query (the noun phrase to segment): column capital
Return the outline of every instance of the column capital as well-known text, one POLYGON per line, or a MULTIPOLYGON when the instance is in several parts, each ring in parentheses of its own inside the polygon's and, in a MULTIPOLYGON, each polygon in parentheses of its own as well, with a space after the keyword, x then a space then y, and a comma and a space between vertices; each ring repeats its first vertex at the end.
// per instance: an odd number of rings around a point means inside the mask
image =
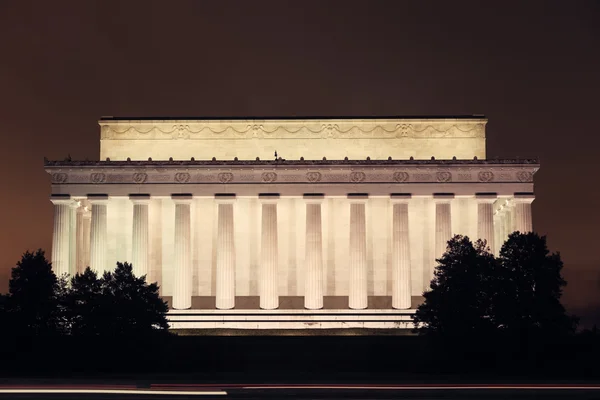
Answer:
POLYGON ((511 205, 510 200, 509 198, 505 197, 500 197, 499 195, 498 199, 498 203, 495 212, 494 210, 494 215, 502 215, 507 212, 511 205))
POLYGON ((232 204, 234 203, 236 199, 236 195, 234 194, 224 193, 222 194, 215 194, 215 201, 219 204, 232 204))
POLYGON ((304 193, 303 198, 307 204, 321 204, 324 199, 324 195, 315 193, 316 194, 305 194, 304 193))
POLYGON ((258 197, 260 202, 263 204, 276 204, 280 198, 280 195, 277 193, 260 193, 258 197))
POLYGON ((393 204, 403 204, 407 203, 412 199, 412 195, 407 193, 393 193, 390 195, 390 199, 393 204))
POLYGON ((495 193, 477 193, 476 192, 475 197, 478 203, 494 203, 498 198, 497 194, 495 193))
POLYGON ((532 193, 514 193, 514 196, 513 201, 516 203, 522 203, 531 204, 535 199, 535 195, 532 193))
POLYGON ((191 204, 193 197, 191 194, 183 193, 179 194, 172 194, 171 197, 174 203, 177 204, 191 204))
POLYGON ((73 202, 70 195, 66 194, 54 194, 50 196, 50 201, 55 205, 69 205, 73 202))
POLYGON ((456 197, 453 193, 434 193, 433 196, 433 200, 437 203, 448 203, 456 197))
POLYGON ((360 193, 348 193, 347 198, 352 205, 352 203, 357 204, 365 204, 369 198, 368 194, 360 193))
POLYGON ((87 197, 88 201, 92 204, 105 205, 108 203, 109 197, 107 194, 89 194, 87 197))
POLYGON ((150 202, 151 196, 148 194, 131 194, 130 193, 129 198, 134 205, 148 205, 150 202))

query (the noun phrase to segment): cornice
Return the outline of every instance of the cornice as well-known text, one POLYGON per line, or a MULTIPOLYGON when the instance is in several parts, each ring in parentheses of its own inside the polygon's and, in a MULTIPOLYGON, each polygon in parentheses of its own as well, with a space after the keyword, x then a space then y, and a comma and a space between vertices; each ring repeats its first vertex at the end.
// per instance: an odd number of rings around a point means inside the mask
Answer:
POLYGON ((223 139, 282 138, 302 139, 329 138, 353 139, 360 138, 443 138, 447 137, 458 138, 485 138, 486 118, 449 118, 445 119, 427 118, 399 118, 395 119, 308 119, 288 120, 284 119, 254 120, 100 120, 101 140, 136 140, 223 139))
POLYGON ((539 167, 537 160, 447 160, 349 161, 267 161, 129 161, 46 161, 45 165, 54 185, 71 184, 141 184, 280 184, 303 183, 325 184, 401 183, 504 183, 508 182, 525 183, 533 182, 533 176, 539 167))
POLYGON ((215 160, 140 160, 112 161, 108 159, 104 161, 76 160, 67 161, 49 160, 44 158, 44 167, 61 167, 65 168, 80 167, 168 167, 187 166, 185 167, 208 166, 249 166, 253 167, 260 166, 301 166, 312 165, 325 166, 360 165, 369 166, 380 165, 385 166, 408 165, 440 165, 449 166, 488 165, 539 165, 539 160, 534 158, 520 159, 516 158, 510 159, 490 159, 480 160, 476 159, 460 160, 427 159, 423 160, 394 160, 390 159, 384 160, 284 160, 215 160))

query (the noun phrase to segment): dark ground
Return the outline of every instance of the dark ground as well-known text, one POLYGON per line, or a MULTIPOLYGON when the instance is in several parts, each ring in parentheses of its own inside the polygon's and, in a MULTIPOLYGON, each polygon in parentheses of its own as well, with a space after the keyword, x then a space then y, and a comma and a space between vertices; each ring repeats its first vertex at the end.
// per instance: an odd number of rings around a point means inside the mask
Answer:
POLYGON ((329 382, 457 382, 591 380, 599 379, 600 341, 594 337, 583 337, 561 342, 545 342, 538 340, 516 346, 484 340, 445 344, 435 343, 417 336, 173 336, 149 341, 138 338, 127 340, 110 340, 98 338, 80 339, 65 337, 28 339, 24 338, 5 339, 0 361, 0 375, 9 379, 44 377, 56 379, 130 379, 146 381, 241 382, 245 383, 286 382, 318 383, 329 382))

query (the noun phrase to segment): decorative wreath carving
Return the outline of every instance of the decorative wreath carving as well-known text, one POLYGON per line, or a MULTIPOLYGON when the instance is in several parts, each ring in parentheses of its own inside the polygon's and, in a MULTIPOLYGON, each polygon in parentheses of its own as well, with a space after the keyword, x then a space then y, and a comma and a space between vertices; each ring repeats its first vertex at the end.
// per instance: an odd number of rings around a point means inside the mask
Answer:
POLYGON ((438 182, 449 182, 452 180, 452 176, 450 172, 442 171, 444 172, 437 172, 436 174, 436 178, 438 182))
POLYGON ((175 181, 179 183, 185 183, 189 182, 190 178, 190 174, 188 173, 176 173, 175 176, 175 181))
POLYGON ((273 172, 266 172, 262 174, 262 181, 267 183, 276 181, 277 177, 277 174, 273 172))
POLYGON ((147 174, 145 173, 134 173, 133 176, 133 181, 136 183, 141 184, 146 182, 147 178, 147 174))
POLYGON ((531 172, 527 171, 520 171, 517 173, 517 177, 519 181, 524 182, 529 182, 533 181, 533 175, 531 172))
POLYGON ((100 183, 104 183, 106 180, 106 175, 103 173, 92 173, 90 176, 90 178, 91 182, 96 184, 100 183))
POLYGON ((220 173, 219 172, 218 177, 219 182, 224 183, 228 183, 232 181, 233 179, 233 174, 231 173, 220 173))
POLYGON ((362 182, 365 180, 366 176, 364 172, 351 172, 350 175, 350 181, 356 183, 362 182))
POLYGON ((308 172, 306 175, 307 180, 312 183, 321 181, 322 177, 321 173, 319 172, 308 172))
POLYGON ((489 171, 481 171, 480 173, 479 171, 478 177, 479 181, 484 182, 489 182, 493 180, 494 179, 494 175, 493 172, 489 171))
POLYGON ((51 182, 53 183, 60 184, 66 182, 67 178, 67 174, 63 173, 53 173, 51 177, 51 182))
POLYGON ((393 174, 393 177, 394 181, 399 182, 404 182, 408 180, 409 176, 410 175, 406 172, 402 171, 398 171, 393 174))

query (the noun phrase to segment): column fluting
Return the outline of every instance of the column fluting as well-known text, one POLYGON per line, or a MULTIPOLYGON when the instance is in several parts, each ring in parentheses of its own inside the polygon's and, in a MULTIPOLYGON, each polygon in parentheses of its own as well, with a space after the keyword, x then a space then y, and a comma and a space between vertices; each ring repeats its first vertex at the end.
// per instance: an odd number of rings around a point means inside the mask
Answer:
POLYGON ((134 274, 139 277, 148 275, 149 232, 149 214, 150 194, 135 194, 128 196, 133 204, 132 253, 132 262, 134 274))
POLYGON ((77 211, 80 206, 80 201, 74 201, 70 204, 69 217, 69 259, 68 274, 72 276, 77 273, 77 211))
POLYGON ((53 238, 52 247, 52 257, 51 259, 53 272, 58 276, 69 273, 70 251, 70 225, 71 205, 73 201, 69 195, 51 195, 50 200, 54 206, 53 238))
POLYGON ((495 254, 496 250, 496 246, 494 234, 494 217, 493 204, 497 199, 497 194, 476 194, 476 198, 478 209, 478 239, 485 240, 489 249, 490 253, 495 254))
POLYGON ((94 271, 101 275, 106 271, 110 269, 107 263, 107 207, 109 200, 108 195, 88 195, 88 201, 92 204, 90 234, 90 268, 94 271))
POLYGON ((452 238, 451 221, 451 203, 454 198, 454 194, 434 194, 435 210, 435 258, 438 259, 446 252, 447 246, 447 242, 452 238))
POLYGON ((367 284, 367 267, 366 244, 366 223, 365 206, 368 199, 367 195, 348 195, 350 206, 350 254, 349 277, 349 308, 354 309, 364 309, 368 307, 367 284))
POLYGON ((533 231, 532 214, 531 205, 535 198, 533 194, 515 194, 514 200, 515 204, 514 210, 515 214, 515 230, 524 233, 528 233, 533 231))
POLYGON ((76 259, 75 274, 81 273, 85 270, 84 259, 84 219, 85 207, 81 206, 77 209, 76 220, 76 233, 76 259))
POLYGON ((396 309, 409 309, 411 306, 411 265, 410 252, 409 229, 409 203, 411 198, 411 194, 401 195, 391 195, 393 210, 392 255, 392 307, 396 309))
POLYGON ((83 208, 83 216, 82 214, 83 222, 83 227, 82 252, 83 254, 82 259, 82 267, 79 272, 83 272, 86 268, 91 266, 90 254, 91 236, 91 211, 87 206, 83 208))
POLYGON ((188 194, 178 194, 172 195, 172 199, 175 204, 175 221, 174 244, 174 258, 175 272, 173 292, 173 302, 172 307, 175 309, 187 309, 191 308, 192 287, 191 264, 191 210, 192 196, 188 194))
POLYGON ((220 195, 215 197, 218 207, 218 221, 216 263, 216 309, 232 309, 235 305, 235 264, 236 266, 234 235, 234 209, 235 195, 220 195))
POLYGON ((259 281, 260 309, 275 309, 279 307, 278 288, 278 266, 279 262, 278 247, 277 206, 279 195, 275 194, 266 194, 258 196, 262 204, 261 229, 261 261, 259 281))
POLYGON ((495 247, 496 251, 495 254, 498 255, 506 239, 505 218, 505 207, 503 203, 495 212, 494 217, 494 223, 495 247))
POLYGON ((323 308, 323 258, 322 235, 322 224, 321 207, 324 197, 323 195, 304 195, 306 206, 306 232, 305 255, 305 297, 304 301, 306 309, 319 309, 323 308))

